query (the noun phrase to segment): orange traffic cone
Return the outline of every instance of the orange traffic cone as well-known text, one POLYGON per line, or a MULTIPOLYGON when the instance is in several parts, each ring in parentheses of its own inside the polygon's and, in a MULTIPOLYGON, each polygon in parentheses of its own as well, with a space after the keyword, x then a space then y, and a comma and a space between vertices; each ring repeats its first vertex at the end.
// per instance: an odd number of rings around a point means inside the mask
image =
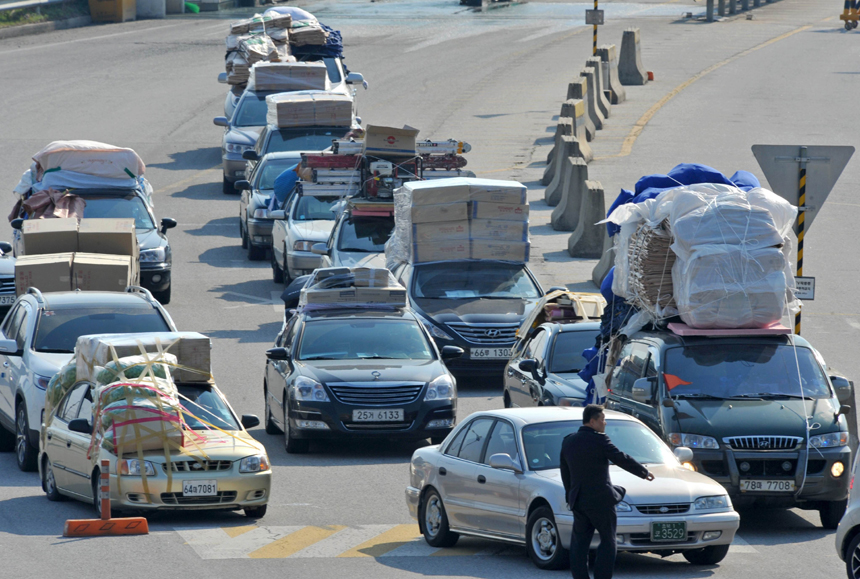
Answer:
POLYGON ((100 492, 98 497, 94 497, 94 500, 101 500, 101 519, 87 519, 77 520, 71 519, 66 521, 63 535, 67 537, 133 535, 148 534, 148 521, 145 517, 111 518, 110 511, 109 471, 110 465, 110 460, 102 460, 100 472, 100 492))

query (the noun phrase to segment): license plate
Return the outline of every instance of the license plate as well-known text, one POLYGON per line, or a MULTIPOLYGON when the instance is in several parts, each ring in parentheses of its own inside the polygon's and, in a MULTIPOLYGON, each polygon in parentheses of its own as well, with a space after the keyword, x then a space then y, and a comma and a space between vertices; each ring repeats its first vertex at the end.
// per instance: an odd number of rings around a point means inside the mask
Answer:
POLYGON ((677 542, 686 541, 687 537, 686 522, 652 522, 651 527, 651 542, 677 542))
POLYGON ((796 492, 796 486, 795 481, 791 480, 762 480, 742 479, 740 482, 740 489, 743 493, 749 491, 756 492, 796 492))
POLYGON ((353 422, 380 422, 403 421, 404 417, 404 409, 371 409, 369 410, 353 410, 353 422))
POLYGON ((12 295, 4 295, 0 296, 0 305, 11 305, 15 302, 16 296, 12 295))
POLYGON ((183 481, 183 496, 217 496, 217 480, 201 480, 199 481, 183 481))
POLYGON ((470 355, 471 359, 509 359, 511 356, 511 348, 471 348, 470 355))

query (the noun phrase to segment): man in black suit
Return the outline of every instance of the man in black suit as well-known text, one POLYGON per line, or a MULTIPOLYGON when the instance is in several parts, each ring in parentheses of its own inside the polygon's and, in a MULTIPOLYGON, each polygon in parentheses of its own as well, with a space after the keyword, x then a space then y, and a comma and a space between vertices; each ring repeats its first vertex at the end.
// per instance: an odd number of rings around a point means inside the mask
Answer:
POLYGON ((588 579, 588 553, 594 531, 598 530, 600 541, 594 565, 594 579, 611 579, 616 555, 616 533, 617 517, 615 507, 624 497, 626 490, 622 487, 612 485, 609 473, 610 462, 637 476, 650 481, 655 478, 645 467, 613 445, 605 433, 606 422, 602 406, 592 404, 585 407, 583 414, 583 425, 578 431, 567 436, 563 441, 560 458, 560 469, 569 507, 574 513, 574 526, 570 552, 571 573, 574 579, 588 579))

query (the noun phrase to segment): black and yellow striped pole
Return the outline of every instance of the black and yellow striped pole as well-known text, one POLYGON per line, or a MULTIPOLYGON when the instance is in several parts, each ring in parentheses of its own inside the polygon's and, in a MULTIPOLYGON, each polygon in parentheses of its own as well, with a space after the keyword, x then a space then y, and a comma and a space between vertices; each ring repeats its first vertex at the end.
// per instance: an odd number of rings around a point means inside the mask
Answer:
MULTIPOLYGON (((595 18, 593 26, 593 56, 597 55, 598 30, 598 26, 596 18, 595 18)), ((596 16, 598 9, 598 0, 594 0, 594 12, 596 16)))
MULTIPOLYGON (((803 265, 805 209, 806 193, 807 163, 807 146, 801 146, 799 157, 799 185, 798 216, 798 224, 797 273, 798 278, 803 276, 803 265)), ((795 324, 794 333, 800 336, 801 330, 801 313, 799 310, 795 317, 795 324)))

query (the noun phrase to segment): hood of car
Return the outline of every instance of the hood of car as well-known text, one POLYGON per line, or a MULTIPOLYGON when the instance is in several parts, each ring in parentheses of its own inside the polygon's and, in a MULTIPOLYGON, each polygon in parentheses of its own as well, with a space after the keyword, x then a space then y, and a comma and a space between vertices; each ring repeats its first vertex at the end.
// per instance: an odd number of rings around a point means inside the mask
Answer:
POLYGON ((165 237, 161 235, 158 229, 141 229, 137 231, 137 237, 140 250, 152 249, 168 245, 168 243, 165 237))
POLYGON ((56 353, 32 352, 27 362, 28 368, 32 372, 41 376, 52 377, 66 364, 72 360, 74 354, 56 353))
POLYGON ((451 322, 461 322, 478 324, 483 323, 504 323, 519 324, 528 312, 536 306, 537 299, 530 300, 526 299, 430 299, 413 297, 414 303, 426 314, 438 322, 446 323, 451 322))
POLYGON ((0 256, 0 276, 6 277, 10 276, 14 276, 15 265, 16 261, 15 256, 14 258, 11 253, 9 254, 0 256))
POLYGON ((547 378, 547 384, 557 389, 562 396, 580 398, 585 398, 587 383, 579 377, 577 373, 551 373, 547 378))
POLYGON ((822 434, 840 430, 835 414, 840 406, 835 400, 825 399, 807 401, 787 399, 769 400, 707 400, 681 399, 676 402, 676 410, 666 409, 669 419, 676 418, 679 431, 685 433, 699 434, 720 439, 727 436, 770 435, 793 436, 806 438, 806 416, 811 424, 820 424, 820 428, 809 432, 813 434, 822 434))
POLYGON ((335 222, 324 220, 314 220, 310 221, 290 221, 290 225, 297 239, 302 239, 302 240, 323 242, 327 241, 335 222))
POLYGON ((429 382, 447 372, 439 360, 375 360, 335 360, 299 361, 295 363, 301 367, 302 373, 322 383, 348 383, 359 382, 365 384, 377 383, 381 386, 389 386, 393 383, 412 382, 429 382))
MULTIPOLYGON (((265 447, 245 431, 194 430, 191 434, 186 434, 186 443, 183 452, 173 451, 170 456, 171 461, 192 461, 196 459, 205 460, 228 460, 233 461, 256 454, 266 454, 265 447)), ((162 463, 166 462, 164 450, 156 451, 145 451, 144 456, 149 460, 162 463)))
POLYGON ((236 144, 252 146, 256 144, 258 138, 264 127, 260 126, 261 127, 232 127, 227 133, 224 138, 226 142, 236 144))
POLYGON ((343 252, 335 252, 336 259, 333 265, 336 267, 357 267, 386 268, 386 259, 384 253, 343 252))

